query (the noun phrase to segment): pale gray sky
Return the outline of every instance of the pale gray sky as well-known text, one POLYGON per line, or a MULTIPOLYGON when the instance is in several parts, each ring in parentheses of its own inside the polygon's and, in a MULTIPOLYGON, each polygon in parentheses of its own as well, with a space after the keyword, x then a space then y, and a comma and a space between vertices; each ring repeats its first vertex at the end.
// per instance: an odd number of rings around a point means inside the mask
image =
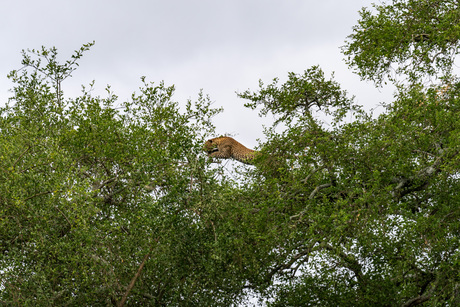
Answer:
POLYGON ((262 123, 268 124, 271 119, 261 120, 257 112, 244 108, 245 101, 238 98, 234 91, 257 90, 259 78, 268 82, 277 76, 283 81, 289 71, 300 73, 313 65, 319 65, 329 74, 334 71, 337 80, 352 94, 357 96, 357 102, 370 108, 376 106, 379 102, 391 100, 391 90, 378 90, 370 83, 363 82, 346 67, 339 49, 359 17, 358 12, 362 6, 369 6, 374 1, 358 0, 180 0, 77 0, 2 0, 0 15, 0 37, 2 41, 0 51, 0 104, 4 103, 10 95, 7 90, 13 86, 6 76, 9 71, 20 68, 21 49, 57 46, 63 62, 83 44, 95 40, 96 44, 83 58, 73 78, 64 82, 63 88, 67 95, 75 96, 80 93, 81 85, 96 80, 97 93, 103 94, 105 86, 109 84, 122 101, 130 98, 131 92, 139 90, 141 76, 146 76, 148 81, 159 82, 163 79, 167 85, 176 84, 175 101, 184 102, 189 98, 195 98, 201 88, 215 102, 215 106, 224 106, 224 113, 215 118, 218 134, 232 134, 248 147, 255 147, 258 138, 264 139, 262 123))

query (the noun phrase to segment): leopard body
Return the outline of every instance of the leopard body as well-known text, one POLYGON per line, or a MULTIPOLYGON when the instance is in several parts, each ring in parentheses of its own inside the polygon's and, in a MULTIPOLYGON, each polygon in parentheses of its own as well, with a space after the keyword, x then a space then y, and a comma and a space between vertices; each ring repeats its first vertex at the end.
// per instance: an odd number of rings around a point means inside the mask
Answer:
POLYGON ((204 151, 207 152, 208 156, 213 158, 222 159, 229 159, 231 158, 243 163, 248 164, 252 164, 256 151, 253 150, 246 147, 234 139, 230 137, 225 136, 221 136, 216 138, 210 139, 204 144, 204 151))

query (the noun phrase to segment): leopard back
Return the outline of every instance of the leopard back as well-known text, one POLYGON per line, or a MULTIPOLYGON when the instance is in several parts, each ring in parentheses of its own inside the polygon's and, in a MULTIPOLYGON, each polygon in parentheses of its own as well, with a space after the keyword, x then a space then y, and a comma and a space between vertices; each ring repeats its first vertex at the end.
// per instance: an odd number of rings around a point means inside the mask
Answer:
POLYGON ((222 136, 220 137, 214 138, 207 141, 204 146, 204 150, 209 154, 207 155, 214 158, 223 159, 228 159, 232 158, 243 163, 250 164, 254 158, 255 151, 246 147, 231 137, 222 136))

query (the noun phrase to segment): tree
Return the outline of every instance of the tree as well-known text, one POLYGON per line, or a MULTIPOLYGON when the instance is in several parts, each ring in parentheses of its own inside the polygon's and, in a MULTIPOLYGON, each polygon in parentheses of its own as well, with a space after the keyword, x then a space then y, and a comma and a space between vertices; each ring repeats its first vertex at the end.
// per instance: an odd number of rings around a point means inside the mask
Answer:
POLYGON ((403 75, 407 76, 410 82, 414 82, 423 77, 432 77, 447 76, 451 73, 455 58, 458 52, 458 44, 460 35, 458 5, 457 1, 441 0, 393 0, 391 4, 374 5, 375 15, 369 8, 363 8, 361 12, 361 18, 343 49, 344 54, 348 56, 348 64, 364 79, 374 80, 380 85, 386 77, 395 82, 403 75))
POLYGON ((273 295, 272 306, 343 306, 395 305, 412 306, 424 303, 430 305, 458 305, 460 301, 459 250, 460 236, 459 181, 459 83, 452 67, 458 50, 459 6, 455 1, 393 1, 374 6, 374 11, 363 9, 358 23, 343 49, 350 65, 365 79, 374 80, 379 87, 386 79, 396 83, 398 89, 394 102, 386 107, 386 111, 376 118, 360 110, 333 79, 326 80, 318 66, 299 74, 289 73, 287 82, 279 86, 277 78, 266 87, 261 81, 259 90, 242 92, 239 97, 251 100, 248 106, 254 109, 260 106, 262 115, 269 113, 279 117, 274 124, 282 123, 287 127, 281 134, 272 129, 267 130, 267 141, 263 146, 258 168, 252 171, 254 186, 253 202, 256 207, 271 208, 270 213, 278 219, 276 234, 271 251, 277 257, 264 259, 266 266, 261 279, 278 283, 263 288, 261 293, 273 295), (343 115, 349 112, 356 118, 351 122, 345 121, 343 115), (321 112, 331 123, 327 127, 322 120, 321 112))
MULTIPOLYGON (((283 123, 288 127, 282 134, 270 130, 258 162, 260 166, 253 171, 255 193, 252 198, 256 207, 270 208, 270 214, 277 216, 278 222, 272 252, 276 252, 276 257, 263 260, 267 265, 263 275, 267 281, 277 280, 279 285, 267 286, 264 293, 275 293, 273 306, 301 306, 305 305, 336 306, 402 305, 411 306, 426 302, 432 305, 458 304, 459 300, 459 208, 458 155, 459 151, 458 122, 459 103, 455 88, 434 87, 427 89, 411 85, 406 92, 400 92, 395 102, 379 118, 374 118, 355 108, 356 120, 348 124, 336 115, 329 129, 314 115, 315 111, 291 99, 294 111, 283 123)), ((290 92, 289 86, 297 75, 278 87, 274 83, 254 93, 247 92, 240 95, 257 103, 262 102, 263 108, 273 108, 269 103, 290 92)), ((332 87, 324 97, 335 97, 321 101, 322 108, 327 113, 333 113, 337 105, 340 110, 351 109, 352 105, 338 105, 338 101, 352 104, 352 100, 347 99, 332 87)), ((319 80, 308 72, 302 77, 304 83, 313 87, 319 80)))
POLYGON ((415 306, 423 303, 434 307, 460 304, 460 249, 459 139, 460 85, 453 68, 458 42, 458 4, 452 1, 426 0, 383 3, 361 11, 361 18, 342 49, 352 70, 381 87, 388 81, 396 83, 395 100, 377 117, 365 112, 333 77, 327 77, 319 66, 312 67, 301 73, 289 73, 285 84, 276 80, 239 94, 251 109, 259 109, 261 115, 273 114, 276 118, 273 126, 266 129, 266 141, 260 147, 253 166, 236 167, 229 176, 211 163, 202 151, 203 142, 213 133, 211 117, 221 110, 211 108, 210 100, 200 93, 196 102, 186 102, 182 111, 173 99, 174 87, 142 81, 143 87, 129 101, 121 103, 109 87, 106 98, 91 96, 92 85, 76 98, 65 97, 61 82, 70 76, 82 55, 92 44, 84 45, 66 64, 58 64, 56 48, 24 52, 24 68, 9 75, 16 85, 10 103, 0 111, 0 302, 12 305, 188 305, 223 306, 243 304, 249 293, 257 293, 265 305, 278 306, 415 306))
POLYGON ((117 97, 109 89, 107 98, 93 97, 90 89, 84 88, 81 97, 65 98, 61 84, 72 72, 81 56, 93 44, 87 44, 75 52, 71 60, 62 65, 58 63, 56 48, 24 51, 23 70, 11 72, 10 77, 16 84, 13 97, 8 105, 1 110, 0 200, 1 204, 0 244, 1 282, 0 301, 5 304, 26 305, 94 305, 111 303, 121 305, 127 300, 132 304, 154 303, 165 304, 198 300, 193 296, 208 297, 212 291, 201 293, 203 285, 198 285, 194 280, 206 271, 206 263, 214 236, 211 219, 207 216, 209 191, 219 189, 211 171, 206 169, 205 157, 199 154, 206 135, 213 130, 209 119, 220 110, 210 108, 210 100, 201 93, 196 102, 187 102, 183 113, 172 99, 174 87, 143 82, 143 88, 127 102, 117 105, 117 97))

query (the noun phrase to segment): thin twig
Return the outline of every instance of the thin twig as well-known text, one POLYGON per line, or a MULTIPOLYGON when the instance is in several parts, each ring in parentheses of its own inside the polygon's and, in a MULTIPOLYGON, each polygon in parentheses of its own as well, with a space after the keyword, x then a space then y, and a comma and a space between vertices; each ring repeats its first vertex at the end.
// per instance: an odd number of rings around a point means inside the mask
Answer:
POLYGON ((24 151, 17 159, 13 164, 12 167, 13 169, 16 165, 25 154, 30 150, 31 146, 29 145, 24 151))
POLYGON ((56 190, 58 191, 47 191, 38 193, 34 195, 28 197, 23 200, 26 201, 27 201, 33 198, 44 195, 50 194, 54 192, 63 192, 60 190, 56 190))
POLYGON ((55 207, 61 214, 66 220, 70 226, 71 228, 72 226, 72 225, 68 218, 66 216, 63 212, 58 206, 55 206, 55 207))

